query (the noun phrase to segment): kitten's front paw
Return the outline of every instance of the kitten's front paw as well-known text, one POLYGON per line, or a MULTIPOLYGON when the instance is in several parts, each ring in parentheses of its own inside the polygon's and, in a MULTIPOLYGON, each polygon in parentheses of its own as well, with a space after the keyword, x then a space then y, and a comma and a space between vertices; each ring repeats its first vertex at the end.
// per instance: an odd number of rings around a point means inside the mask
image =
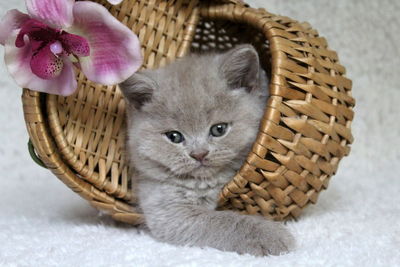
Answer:
POLYGON ((281 223, 265 220, 264 218, 252 216, 248 216, 247 220, 244 220, 242 225, 238 226, 243 230, 238 241, 237 246, 235 249, 239 254, 246 254, 246 253, 257 256, 274 255, 280 255, 289 252, 294 247, 295 241, 291 233, 281 223))

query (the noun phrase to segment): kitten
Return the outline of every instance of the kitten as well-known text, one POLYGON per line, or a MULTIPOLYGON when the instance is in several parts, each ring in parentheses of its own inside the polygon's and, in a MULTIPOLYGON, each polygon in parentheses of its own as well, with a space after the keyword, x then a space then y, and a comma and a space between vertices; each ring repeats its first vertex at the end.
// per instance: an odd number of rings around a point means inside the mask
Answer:
POLYGON ((266 101, 267 95, 267 81, 260 67, 258 55, 251 45, 242 45, 221 54, 190 55, 163 68, 138 72, 119 85, 127 101, 128 135, 128 151, 131 160, 130 164, 135 168, 137 181, 133 189, 138 196, 139 204, 151 233, 156 239, 176 245, 207 246, 222 250, 257 255, 276 255, 287 252, 293 241, 291 234, 280 224, 258 216, 242 215, 232 211, 215 211, 219 192, 241 166, 255 139, 266 101))

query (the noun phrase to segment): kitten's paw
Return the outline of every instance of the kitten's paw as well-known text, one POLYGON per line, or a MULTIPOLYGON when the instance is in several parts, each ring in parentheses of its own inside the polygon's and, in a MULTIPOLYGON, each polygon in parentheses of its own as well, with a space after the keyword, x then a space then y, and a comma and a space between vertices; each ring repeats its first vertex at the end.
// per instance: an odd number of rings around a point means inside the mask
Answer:
POLYGON ((287 253, 294 248, 295 241, 291 233, 285 228, 283 224, 275 222, 267 221, 260 225, 259 224, 259 228, 260 233, 257 237, 257 242, 261 247, 264 255, 278 255, 287 253))
POLYGON ((261 217, 257 218, 252 215, 249 220, 244 220, 240 228, 243 229, 240 239, 235 250, 241 254, 246 254, 246 253, 257 256, 274 255, 280 255, 288 252, 294 248, 295 241, 291 233, 284 227, 282 223, 272 222, 274 221, 268 221, 261 217))

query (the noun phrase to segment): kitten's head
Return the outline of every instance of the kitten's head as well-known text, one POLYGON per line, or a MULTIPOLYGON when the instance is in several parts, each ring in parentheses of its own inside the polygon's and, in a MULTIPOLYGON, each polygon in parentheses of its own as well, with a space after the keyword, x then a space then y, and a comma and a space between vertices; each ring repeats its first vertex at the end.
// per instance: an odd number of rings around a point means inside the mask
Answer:
POLYGON ((166 173, 165 177, 172 175, 180 177, 200 177, 205 178, 213 176, 224 167, 238 168, 254 141, 265 103, 266 92, 262 92, 260 84, 260 69, 258 55, 251 45, 242 45, 222 54, 194 55, 186 57, 158 70, 148 70, 137 73, 120 85, 122 91, 128 103, 128 127, 129 151, 133 159, 133 163, 138 170, 153 176, 159 173, 166 173))

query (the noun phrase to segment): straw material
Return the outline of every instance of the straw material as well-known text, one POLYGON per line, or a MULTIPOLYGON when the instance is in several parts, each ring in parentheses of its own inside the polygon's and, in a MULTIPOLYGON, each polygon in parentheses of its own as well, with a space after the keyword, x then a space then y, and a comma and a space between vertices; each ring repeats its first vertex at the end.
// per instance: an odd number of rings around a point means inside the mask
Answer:
MULTIPOLYGON (((221 209, 231 209, 250 214, 259 214, 279 220, 296 217, 308 203, 316 203, 319 192, 327 187, 330 177, 336 172, 340 159, 350 152, 349 144, 353 141, 350 127, 353 116, 352 108, 355 103, 351 95, 351 81, 345 77, 345 68, 339 63, 336 52, 328 49, 326 40, 306 23, 300 23, 289 18, 271 14, 262 9, 253 9, 237 0, 210 1, 184 0, 126 0, 117 6, 111 6, 105 1, 97 1, 109 9, 111 13, 139 36, 145 61, 143 68, 156 68, 191 51, 226 50, 240 43, 252 43, 259 52, 262 63, 271 80, 269 98, 258 136, 246 161, 233 179, 222 190, 219 203, 221 209)), ((117 220, 134 224, 143 223, 143 217, 135 207, 136 200, 130 189, 130 179, 124 151, 125 103, 117 86, 102 86, 87 80, 82 73, 77 73, 78 91, 70 97, 49 95, 24 89, 22 98, 27 129, 38 156, 59 179, 97 208, 108 213, 117 220)))

